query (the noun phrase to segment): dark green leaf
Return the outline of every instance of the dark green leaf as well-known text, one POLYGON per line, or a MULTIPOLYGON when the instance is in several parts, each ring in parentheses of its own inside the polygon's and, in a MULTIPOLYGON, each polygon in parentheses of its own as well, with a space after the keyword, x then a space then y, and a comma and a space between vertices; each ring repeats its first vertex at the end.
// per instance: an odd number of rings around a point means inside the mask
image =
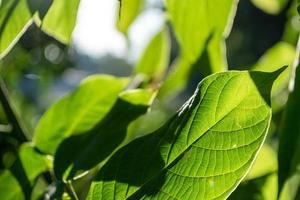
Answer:
POLYGON ((59 144, 66 138, 72 135, 76 135, 84 133, 92 129, 97 123, 103 119, 113 106, 117 99, 119 93, 124 89, 128 82, 128 79, 120 78, 104 75, 94 75, 84 80, 76 90, 53 105, 43 116, 37 126, 33 139, 35 146, 45 153, 54 154, 59 144))
POLYGON ((227 72, 215 74, 204 79, 199 85, 195 93, 189 101, 185 103, 181 110, 162 127, 153 133, 135 140, 116 152, 112 157, 103 167, 92 184, 89 194, 88 199, 169 199, 226 199, 247 173, 253 162, 266 136, 271 118, 270 97, 272 83, 283 69, 273 73, 238 71, 227 72))
POLYGON ((70 171, 66 178, 69 179, 73 178, 75 174, 78 170, 88 170, 100 163, 110 155, 125 139, 128 125, 138 117, 146 113, 154 98, 155 92, 147 90, 134 90, 126 91, 120 94, 118 99, 115 104, 109 112, 92 130, 85 134, 81 135, 73 136, 65 140, 59 147, 55 156, 54 168, 57 178, 61 179, 65 171, 69 168, 70 171))
POLYGON ((297 67, 296 71, 296 75, 294 81, 294 85, 289 96, 283 119, 282 124, 280 131, 280 140, 278 156, 279 164, 279 170, 278 174, 279 178, 279 192, 285 187, 291 197, 288 199, 296 199, 300 198, 300 156, 299 158, 300 150, 300 108, 299 104, 300 100, 300 67, 297 67))
POLYGON ((1 173, 0 178, 0 195, 1 199, 9 200, 20 199, 29 199, 31 195, 33 183, 37 176, 48 169, 49 163, 46 158, 35 151, 33 147, 27 144, 23 144, 20 148, 18 157, 11 168, 6 170, 1 173))

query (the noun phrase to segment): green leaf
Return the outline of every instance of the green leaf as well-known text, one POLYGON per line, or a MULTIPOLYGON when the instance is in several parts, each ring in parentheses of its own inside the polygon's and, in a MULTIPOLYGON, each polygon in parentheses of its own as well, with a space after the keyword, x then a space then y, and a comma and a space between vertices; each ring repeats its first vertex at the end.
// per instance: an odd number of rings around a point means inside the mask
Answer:
POLYGON ((102 168, 92 184, 89 193, 88 199, 200 199, 226 199, 247 173, 253 162, 265 138, 271 119, 270 97, 271 87, 273 82, 283 69, 281 69, 273 73, 238 71, 220 73, 209 76, 200 83, 195 93, 172 118, 163 126, 152 134, 137 139, 127 145, 114 154, 111 158, 102 168))
POLYGON ((291 198, 288 199, 296 199, 300 198, 300 156, 299 158, 300 150, 300 109, 299 105, 300 99, 300 67, 298 66, 296 70, 296 75, 294 81, 294 86, 289 96, 283 119, 282 124, 280 131, 280 139, 278 156, 279 164, 279 170, 278 174, 279 180, 279 193, 283 188, 285 186, 291 198))
POLYGON ((187 1, 177 0, 165 0, 170 20, 173 26, 182 51, 182 56, 193 64, 199 59, 205 48, 208 48, 209 56, 212 64, 211 68, 213 72, 223 71, 226 67, 226 62, 222 61, 223 65, 215 65, 215 63, 220 63, 216 59, 224 60, 224 57, 222 53, 223 49, 212 47, 220 43, 228 34, 231 27, 237 1, 235 0, 191 0, 187 1), (221 58, 215 54, 222 54, 221 58), (221 5, 223 6, 216 6, 221 5))
POLYGON ((135 73, 140 73, 145 75, 149 78, 157 79, 161 79, 164 75, 169 63, 170 55, 170 41, 169 34, 167 28, 165 28, 157 34, 150 42, 144 51, 135 69, 135 73))
POLYGON ((0 59, 4 57, 16 43, 32 22, 31 18, 33 16, 32 15, 27 5, 27 0, 3 0, 0 7, 0 59))
POLYGON ((18 199, 27 199, 31 196, 32 188, 34 181, 40 174, 48 169, 49 163, 46 158, 35 151, 33 147, 27 144, 23 144, 20 148, 18 157, 11 168, 3 171, 0 176, 0 193, 1 199, 9 200, 18 199))
POLYGON ((142 7, 144 3, 144 0, 119 0, 120 4, 119 11, 118 19, 117 20, 117 24, 116 24, 119 31, 125 34, 127 34, 128 29, 140 12, 142 7))
POLYGON ((105 160, 125 139, 128 125, 140 116, 146 113, 154 98, 156 92, 138 89, 123 92, 120 94, 118 99, 112 108, 103 119, 91 130, 85 134, 71 137, 62 142, 55 155, 54 168, 57 178, 62 180, 64 172, 68 169, 69 174, 65 175, 65 179, 72 179, 78 170, 82 170, 85 171, 90 169, 105 160))
POLYGON ((42 20, 41 29, 45 32, 51 36, 52 36, 61 42, 66 44, 70 43, 73 30, 75 26, 77 17, 77 13, 80 1, 81 0, 66 0, 68 1, 62 0, 53 0, 52 4, 45 16, 42 20))
POLYGON ((55 153, 58 146, 64 139, 72 135, 76 135, 84 133, 92 129, 97 123, 103 119, 113 106, 117 99, 119 93, 124 89, 128 82, 128 79, 114 77, 106 75, 95 75, 89 77, 83 81, 78 88, 69 95, 65 97, 50 107, 48 111, 41 118, 36 128, 33 140, 36 147, 41 151, 52 155, 55 153))
POLYGON ((288 1, 289 0, 251 0, 252 3, 258 8, 269 14, 277 14, 287 5, 288 1))
POLYGON ((289 66, 276 80, 273 87, 272 92, 272 104, 273 112, 278 110, 283 107, 287 100, 288 96, 288 89, 287 91, 289 81, 291 76, 292 70, 291 66, 296 54, 296 50, 294 46, 286 42, 279 42, 269 49, 258 61, 250 70, 256 71, 260 71, 271 72, 276 70, 285 65, 289 66))

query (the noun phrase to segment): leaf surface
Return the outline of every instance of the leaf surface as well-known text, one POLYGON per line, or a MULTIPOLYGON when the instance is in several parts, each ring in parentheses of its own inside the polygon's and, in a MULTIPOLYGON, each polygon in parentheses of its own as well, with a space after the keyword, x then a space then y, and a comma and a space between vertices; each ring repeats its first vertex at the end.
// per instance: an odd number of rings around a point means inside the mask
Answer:
POLYGON ((146 113, 154 98, 156 93, 152 91, 148 90, 136 89, 138 90, 131 90, 123 92, 120 94, 118 99, 114 105, 104 118, 91 130, 88 133, 71 137, 62 142, 55 155, 54 168, 57 178, 61 179, 65 171, 69 168, 70 171, 68 175, 65 175, 65 179, 69 179, 73 178, 78 170, 82 170, 85 171, 90 169, 105 160, 124 140, 126 138, 127 128, 129 124, 140 116, 146 113))
POLYGON ((136 73, 140 73, 145 75, 149 78, 152 78, 157 79, 162 78, 168 66, 170 57, 170 40, 168 30, 165 28, 156 35, 154 37, 150 42, 144 51, 136 67, 135 72, 136 73))
POLYGON ((141 9, 144 3, 144 0, 119 0, 120 5, 119 9, 119 13, 117 21, 117 27, 119 31, 125 34, 127 34, 128 29, 140 12, 141 9))
POLYGON ((252 3, 258 8, 269 14, 277 14, 285 7, 288 2, 287 0, 251 0, 252 3))
POLYGON ((39 122, 35 131, 34 138, 33 140, 36 147, 40 150, 45 153, 54 155, 59 144, 66 138, 72 135, 76 135, 84 133, 92 129, 97 123, 103 119, 113 106, 117 99, 120 92, 124 89, 128 82, 128 80, 123 78, 117 78, 105 75, 94 75, 84 80, 77 89, 67 96, 63 98, 49 108, 47 112, 42 117, 39 122))
POLYGON ((81 0, 53 0, 52 4, 48 11, 42 20, 42 22, 41 29, 45 32, 51 36, 52 36, 61 42, 66 44, 70 43, 73 30, 75 26, 77 18, 77 13, 80 1, 81 0))
POLYGON ((31 18, 32 16, 27 4, 27 0, 3 0, 0 7, 0 59, 4 57, 20 38, 32 22, 31 18))
POLYGON ((283 69, 273 73, 238 71, 220 73, 209 76, 200 83, 195 93, 171 119, 162 127, 153 133, 135 140, 116 152, 112 157, 102 168, 93 182, 89 192, 88 199, 200 199, 225 199, 237 186, 249 170, 265 138, 271 118, 270 95, 272 84, 283 69))

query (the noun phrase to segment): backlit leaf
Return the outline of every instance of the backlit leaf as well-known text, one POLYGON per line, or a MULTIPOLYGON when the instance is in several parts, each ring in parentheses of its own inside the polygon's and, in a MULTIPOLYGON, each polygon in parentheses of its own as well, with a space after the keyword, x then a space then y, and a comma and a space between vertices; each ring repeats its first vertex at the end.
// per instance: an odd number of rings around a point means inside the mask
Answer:
POLYGON ((111 158, 102 168, 92 184, 89 194, 88 199, 190 199, 226 199, 248 172, 266 136, 271 118, 270 95, 273 82, 283 69, 271 73, 238 71, 220 73, 209 76, 200 83, 195 93, 171 119, 163 126, 152 134, 137 139, 127 145, 114 154, 111 158))
POLYGON ((72 135, 77 135, 91 130, 97 123, 103 119, 113 106, 117 99, 120 92, 124 89, 127 84, 128 80, 123 78, 117 78, 106 75, 94 75, 84 80, 76 90, 53 105, 49 109, 42 117, 39 122, 35 131, 33 140, 36 147, 44 153, 54 154, 59 144, 66 138, 72 135))

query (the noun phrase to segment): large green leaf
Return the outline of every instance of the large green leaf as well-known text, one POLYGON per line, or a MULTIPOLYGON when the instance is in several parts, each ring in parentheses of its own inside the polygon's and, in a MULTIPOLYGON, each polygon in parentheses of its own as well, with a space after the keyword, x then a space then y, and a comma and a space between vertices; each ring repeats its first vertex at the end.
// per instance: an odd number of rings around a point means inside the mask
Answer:
POLYGON ((51 6, 46 14, 42 20, 41 29, 48 34, 52 36, 58 40, 63 43, 69 43, 71 40, 72 33, 76 23, 77 15, 77 11, 79 6, 80 0, 53 0, 53 2, 51 6))
POLYGON ((138 117, 146 113, 154 98, 155 92, 148 90, 143 90, 139 89, 137 90, 133 90, 122 92, 115 104, 110 111, 92 130, 85 134, 70 137, 63 142, 58 149, 55 155, 54 168, 57 178, 62 179, 65 171, 69 168, 70 172, 67 178, 72 179, 78 170, 83 170, 85 171, 90 169, 98 164, 108 157, 125 139, 128 125, 138 117))
POLYGON ((119 0, 120 3, 118 19, 117 20, 117 27, 119 31, 125 34, 127 34, 128 29, 140 12, 141 9, 144 3, 144 0, 119 0))
POLYGON ((195 93, 174 116, 162 127, 153 133, 135 140, 116 152, 112 157, 102 168, 91 186, 88 199, 206 199, 225 199, 237 186, 249 170, 265 138, 271 118, 270 97, 272 83, 283 69, 272 73, 239 71, 226 72, 215 74, 204 79, 199 85, 195 93))
POLYGON ((265 12, 269 14, 277 14, 285 7, 288 2, 288 0, 251 0, 254 5, 265 12))
POLYGON ((279 174, 278 172, 279 180, 279 193, 282 189, 284 185, 290 197, 289 199, 300 199, 300 156, 299 158, 300 150, 300 108, 299 104, 300 100, 300 67, 298 66, 296 70, 296 75, 294 81, 294 86, 291 91, 287 104, 282 122, 282 125, 280 131, 280 140, 278 156, 279 164, 279 174))
POLYGON ((273 87, 272 92, 272 104, 273 112, 283 107, 287 100, 288 96, 288 84, 291 76, 292 70, 291 66, 295 57, 296 53, 296 48, 292 45, 286 42, 279 42, 269 49, 258 61, 250 70, 259 71, 271 72, 276 70, 285 65, 289 66, 276 80, 273 87))
POLYGON ((32 188, 34 181, 40 174, 48 169, 48 162, 46 158, 35 151, 33 147, 27 144, 23 144, 20 148, 18 157, 11 168, 3 171, 0 176, 0 193, 1 199, 9 200, 20 199, 27 199, 31 196, 32 188))
POLYGON ((0 7, 0 59, 5 56, 14 45, 19 39, 31 23, 32 21, 31 19, 32 15, 29 9, 27 4, 27 0, 3 0, 0 7))
POLYGON ((38 149, 45 153, 54 154, 59 144, 66 138, 72 135, 84 133, 93 128, 97 123, 103 119, 113 106, 117 99, 118 95, 124 88, 127 84, 128 80, 123 78, 117 78, 106 75, 94 75, 84 80, 76 90, 53 105, 42 117, 36 128, 33 140, 38 149))
POLYGON ((146 75, 148 78, 159 79, 163 77, 166 70, 168 66, 170 57, 170 40, 168 30, 165 28, 157 34, 150 42, 144 51, 136 67, 135 72, 136 73, 140 73, 146 75))

